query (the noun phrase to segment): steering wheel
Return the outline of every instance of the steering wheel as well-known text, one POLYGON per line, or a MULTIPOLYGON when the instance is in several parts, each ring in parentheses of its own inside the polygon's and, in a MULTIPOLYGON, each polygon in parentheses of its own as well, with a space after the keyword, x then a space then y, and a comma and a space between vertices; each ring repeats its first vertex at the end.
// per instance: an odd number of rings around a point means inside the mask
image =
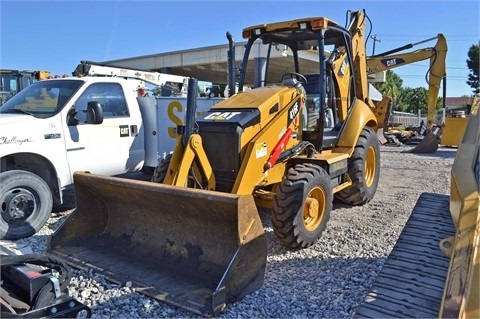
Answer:
POLYGON ((305 76, 299 73, 293 72, 286 72, 288 73, 284 73, 281 78, 282 82, 287 79, 295 79, 299 81, 299 82, 303 84, 307 84, 308 82, 305 76))

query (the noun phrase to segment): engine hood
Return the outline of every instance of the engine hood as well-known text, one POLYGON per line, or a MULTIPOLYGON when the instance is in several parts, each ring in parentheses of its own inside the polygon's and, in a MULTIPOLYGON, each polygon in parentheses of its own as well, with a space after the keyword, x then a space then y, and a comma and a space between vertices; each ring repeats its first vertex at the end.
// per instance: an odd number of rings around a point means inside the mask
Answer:
POLYGON ((256 110, 260 115, 260 122, 267 121, 278 112, 287 107, 291 107, 293 101, 297 100, 301 94, 301 90, 292 87, 276 86, 269 87, 261 87, 249 91, 241 92, 214 105, 211 109, 211 111, 232 110, 239 111, 256 110))
POLYGON ((211 122, 236 123, 244 129, 257 124, 265 125, 279 116, 283 116, 285 125, 289 126, 292 121, 297 117, 303 105, 303 95, 301 90, 292 87, 276 86, 264 87, 258 88, 248 91, 238 93, 216 104, 206 113, 197 117, 196 122, 208 123, 211 122))
POLYGON ((262 87, 238 93, 216 104, 212 108, 212 110, 219 109, 250 109, 255 108, 257 109, 268 108, 277 103, 284 105, 286 101, 287 103, 299 94, 299 90, 291 87, 275 86, 269 87, 262 87))
POLYGON ((52 140, 59 140, 62 136, 61 126, 56 123, 55 118, 44 119, 40 119, 24 114, 0 114, 0 156, 4 156, 13 152, 23 152, 30 151, 30 147, 46 147, 45 141, 52 140))
POLYGON ((32 122, 38 121, 38 119, 37 119, 32 116, 31 115, 18 113, 12 114, 1 113, 0 116, 0 132, 4 132, 7 126, 11 126, 15 127, 19 125, 27 125, 27 123, 32 122))

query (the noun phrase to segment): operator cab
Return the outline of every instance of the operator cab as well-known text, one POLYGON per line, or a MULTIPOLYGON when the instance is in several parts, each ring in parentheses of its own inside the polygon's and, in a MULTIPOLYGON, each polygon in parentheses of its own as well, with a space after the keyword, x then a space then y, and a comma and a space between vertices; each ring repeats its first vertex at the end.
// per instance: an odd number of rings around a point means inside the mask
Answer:
MULTIPOLYGON (((244 56, 238 76, 238 82, 239 92, 247 83, 252 83, 254 87, 259 87, 278 84, 280 78, 283 85, 292 86, 285 82, 283 76, 287 74, 294 74, 304 87, 307 99, 303 114, 304 125, 302 129, 302 139, 311 142, 318 152, 327 149, 337 146, 343 123, 347 120, 350 108, 354 105, 357 98, 353 50, 351 43, 352 31, 353 26, 346 28, 326 18, 319 17, 295 20, 288 23, 276 23, 260 25, 244 29, 242 36, 248 40, 245 46, 244 56), (248 62, 253 59, 254 67, 248 67, 248 62)), ((236 83, 237 71, 233 63, 229 63, 229 82, 236 83)), ((229 60, 234 61, 232 40, 230 43, 229 60)))
POLYGON ((319 110, 321 109, 320 78, 320 74, 309 74, 304 76, 307 80, 307 83, 303 84, 306 94, 306 99, 305 106, 303 109, 303 133, 307 140, 315 139, 316 132, 321 129, 320 115, 323 117, 323 136, 322 147, 325 148, 333 147, 337 143, 341 125, 338 119, 337 110, 333 80, 331 76, 327 76, 326 87, 326 102, 323 111, 319 110))

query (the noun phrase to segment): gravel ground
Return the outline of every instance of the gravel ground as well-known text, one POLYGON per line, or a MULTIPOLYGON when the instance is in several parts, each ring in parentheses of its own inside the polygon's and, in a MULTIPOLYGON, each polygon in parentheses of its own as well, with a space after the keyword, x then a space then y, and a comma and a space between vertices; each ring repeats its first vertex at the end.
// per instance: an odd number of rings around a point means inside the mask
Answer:
MULTIPOLYGON (((262 211, 261 216, 268 238, 268 259, 263 287, 235 303, 228 305, 226 311, 217 318, 350 318, 354 315, 356 307, 361 303, 394 245, 421 192, 449 194, 450 171, 457 149, 441 148, 434 154, 418 154, 408 153, 412 146, 387 146, 381 145, 381 175, 377 192, 374 199, 364 206, 351 207, 335 202, 327 228, 320 240, 310 248, 298 251, 288 251, 277 241, 270 224, 268 212, 262 211)), ((68 294, 92 308, 92 318, 118 317, 123 318, 159 318, 164 317, 195 318, 199 316, 135 292, 128 283, 117 285, 90 271, 73 270, 73 276, 68 294)), ((17 243, 30 245, 34 252, 41 253, 45 248, 46 239, 71 211, 52 214, 48 224, 40 232, 30 238, 17 241, 17 243)))

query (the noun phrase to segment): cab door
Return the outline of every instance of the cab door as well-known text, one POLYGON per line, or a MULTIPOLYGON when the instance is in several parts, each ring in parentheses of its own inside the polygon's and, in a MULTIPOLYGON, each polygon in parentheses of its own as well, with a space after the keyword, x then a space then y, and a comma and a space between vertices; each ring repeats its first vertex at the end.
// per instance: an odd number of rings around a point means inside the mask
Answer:
POLYGON ((130 108, 138 108, 138 106, 128 104, 121 84, 113 82, 91 83, 79 97, 72 106, 67 117, 68 132, 66 138, 66 144, 67 156, 71 172, 80 171, 88 171, 95 174, 114 175, 141 169, 145 155, 143 137, 141 130, 141 116, 132 116, 132 114, 139 114, 138 110, 132 112, 130 108), (93 101, 100 103, 103 113, 103 122, 99 124, 86 124, 87 116, 85 111, 88 103, 93 101))

